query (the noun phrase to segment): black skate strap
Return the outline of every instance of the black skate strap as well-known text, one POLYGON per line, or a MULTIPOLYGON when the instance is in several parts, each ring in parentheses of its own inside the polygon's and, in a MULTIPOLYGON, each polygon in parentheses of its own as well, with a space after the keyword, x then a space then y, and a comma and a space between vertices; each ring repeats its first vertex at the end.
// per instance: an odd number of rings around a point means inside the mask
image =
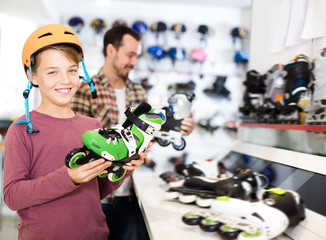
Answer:
MULTIPOLYGON (((142 114, 147 113, 151 110, 151 106, 146 102, 142 102, 142 103, 138 105, 138 106, 133 112, 134 115, 136 116, 140 116, 142 114)), ((127 115, 127 120, 124 122, 122 126, 125 128, 126 128, 130 125, 131 125, 132 122, 129 119, 127 115)), ((128 108, 125 112, 130 111, 130 108, 128 108)))
POLYGON ((140 129, 145 132, 149 134, 154 131, 154 128, 138 117, 132 112, 131 113, 130 108, 128 108, 125 112, 125 114, 128 120, 132 122, 134 124, 140 129))

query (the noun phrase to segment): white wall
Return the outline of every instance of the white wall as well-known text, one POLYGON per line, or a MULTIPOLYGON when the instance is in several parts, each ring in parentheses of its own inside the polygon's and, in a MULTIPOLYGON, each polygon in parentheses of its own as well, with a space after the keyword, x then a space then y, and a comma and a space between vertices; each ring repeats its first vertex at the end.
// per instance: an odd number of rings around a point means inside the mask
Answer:
MULTIPOLYGON (((297 54, 306 54, 311 60, 315 58, 321 49, 326 46, 326 37, 324 37, 305 39, 301 38, 298 44, 291 46, 283 46, 283 49, 273 52, 273 47, 277 38, 282 38, 282 28, 284 29, 283 34, 287 34, 289 20, 290 16, 288 11, 284 10, 285 7, 290 7, 290 11, 294 3, 299 4, 306 4, 307 8, 309 3, 316 2, 316 0, 301 0, 297 1, 293 0, 252 0, 252 17, 251 30, 250 53, 251 58, 249 68, 251 69, 255 69, 261 73, 264 73, 275 64, 282 63, 280 64, 285 64, 294 59, 297 54)), ((321 19, 318 21, 316 20, 315 25, 319 25, 324 26, 323 23, 326 19, 321 19)), ((298 31, 303 31, 304 22, 296 22, 302 27, 298 31)), ((305 11, 301 14, 306 14, 307 9, 305 11)), ((301 17, 306 20, 304 16, 301 17)))

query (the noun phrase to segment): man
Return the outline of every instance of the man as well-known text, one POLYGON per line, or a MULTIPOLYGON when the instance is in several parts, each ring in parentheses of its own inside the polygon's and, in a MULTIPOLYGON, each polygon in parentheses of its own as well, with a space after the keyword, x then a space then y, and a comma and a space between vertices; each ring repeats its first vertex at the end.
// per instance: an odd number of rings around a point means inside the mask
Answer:
MULTIPOLYGON (((109 128, 119 123, 122 124, 125 118, 124 113, 127 107, 133 107, 146 100, 144 90, 140 84, 131 81, 128 77, 129 73, 137 64, 137 58, 141 52, 140 35, 132 29, 124 26, 117 26, 110 29, 105 33, 103 53, 105 58, 103 66, 96 75, 92 77, 98 96, 96 99, 92 99, 88 85, 82 84, 72 100, 71 105, 72 109, 82 114, 96 118, 102 123, 104 127, 109 128)), ((103 210, 107 216, 107 220, 110 231, 109 239, 129 240, 132 239, 132 229, 135 224, 141 222, 140 226, 137 226, 138 232, 138 239, 149 239, 143 220, 135 219, 142 216, 135 195, 131 193, 132 189, 130 181, 123 184, 113 197, 111 194, 102 205, 103 210)), ((183 119, 181 133, 185 135, 189 135, 195 127, 195 123, 191 117, 183 119)))

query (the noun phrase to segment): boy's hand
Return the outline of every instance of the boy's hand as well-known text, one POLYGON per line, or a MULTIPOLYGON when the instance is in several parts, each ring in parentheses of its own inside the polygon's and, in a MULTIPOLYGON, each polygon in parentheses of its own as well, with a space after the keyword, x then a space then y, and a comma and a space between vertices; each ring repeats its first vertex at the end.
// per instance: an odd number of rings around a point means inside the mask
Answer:
POLYGON ((76 168, 67 168, 68 172, 69 175, 73 183, 78 184, 88 182, 94 178, 101 174, 107 173, 106 167, 107 169, 113 163, 110 161, 105 161, 103 158, 96 160, 86 164, 80 166, 76 168))
MULTIPOLYGON (((140 152, 140 157, 139 159, 130 161, 131 166, 129 165, 125 165, 122 167, 126 170, 133 170, 140 167, 144 162, 145 158, 147 157, 147 153, 146 152, 142 152, 141 154, 140 152)), ((153 144, 153 142, 150 142, 147 148, 148 150, 153 144)))

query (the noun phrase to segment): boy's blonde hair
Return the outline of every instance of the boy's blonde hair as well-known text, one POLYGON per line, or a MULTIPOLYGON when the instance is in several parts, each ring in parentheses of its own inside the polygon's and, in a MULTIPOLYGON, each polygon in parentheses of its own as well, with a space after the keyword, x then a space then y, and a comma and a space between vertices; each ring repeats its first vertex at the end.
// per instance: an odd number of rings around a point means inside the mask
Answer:
POLYGON ((39 53, 43 52, 43 51, 51 49, 59 51, 65 55, 69 60, 78 65, 82 60, 82 58, 78 51, 73 47, 68 45, 52 45, 44 48, 38 53, 35 55, 34 60, 35 58, 35 63, 31 66, 32 68, 32 72, 36 73, 39 65, 40 63, 39 53))

